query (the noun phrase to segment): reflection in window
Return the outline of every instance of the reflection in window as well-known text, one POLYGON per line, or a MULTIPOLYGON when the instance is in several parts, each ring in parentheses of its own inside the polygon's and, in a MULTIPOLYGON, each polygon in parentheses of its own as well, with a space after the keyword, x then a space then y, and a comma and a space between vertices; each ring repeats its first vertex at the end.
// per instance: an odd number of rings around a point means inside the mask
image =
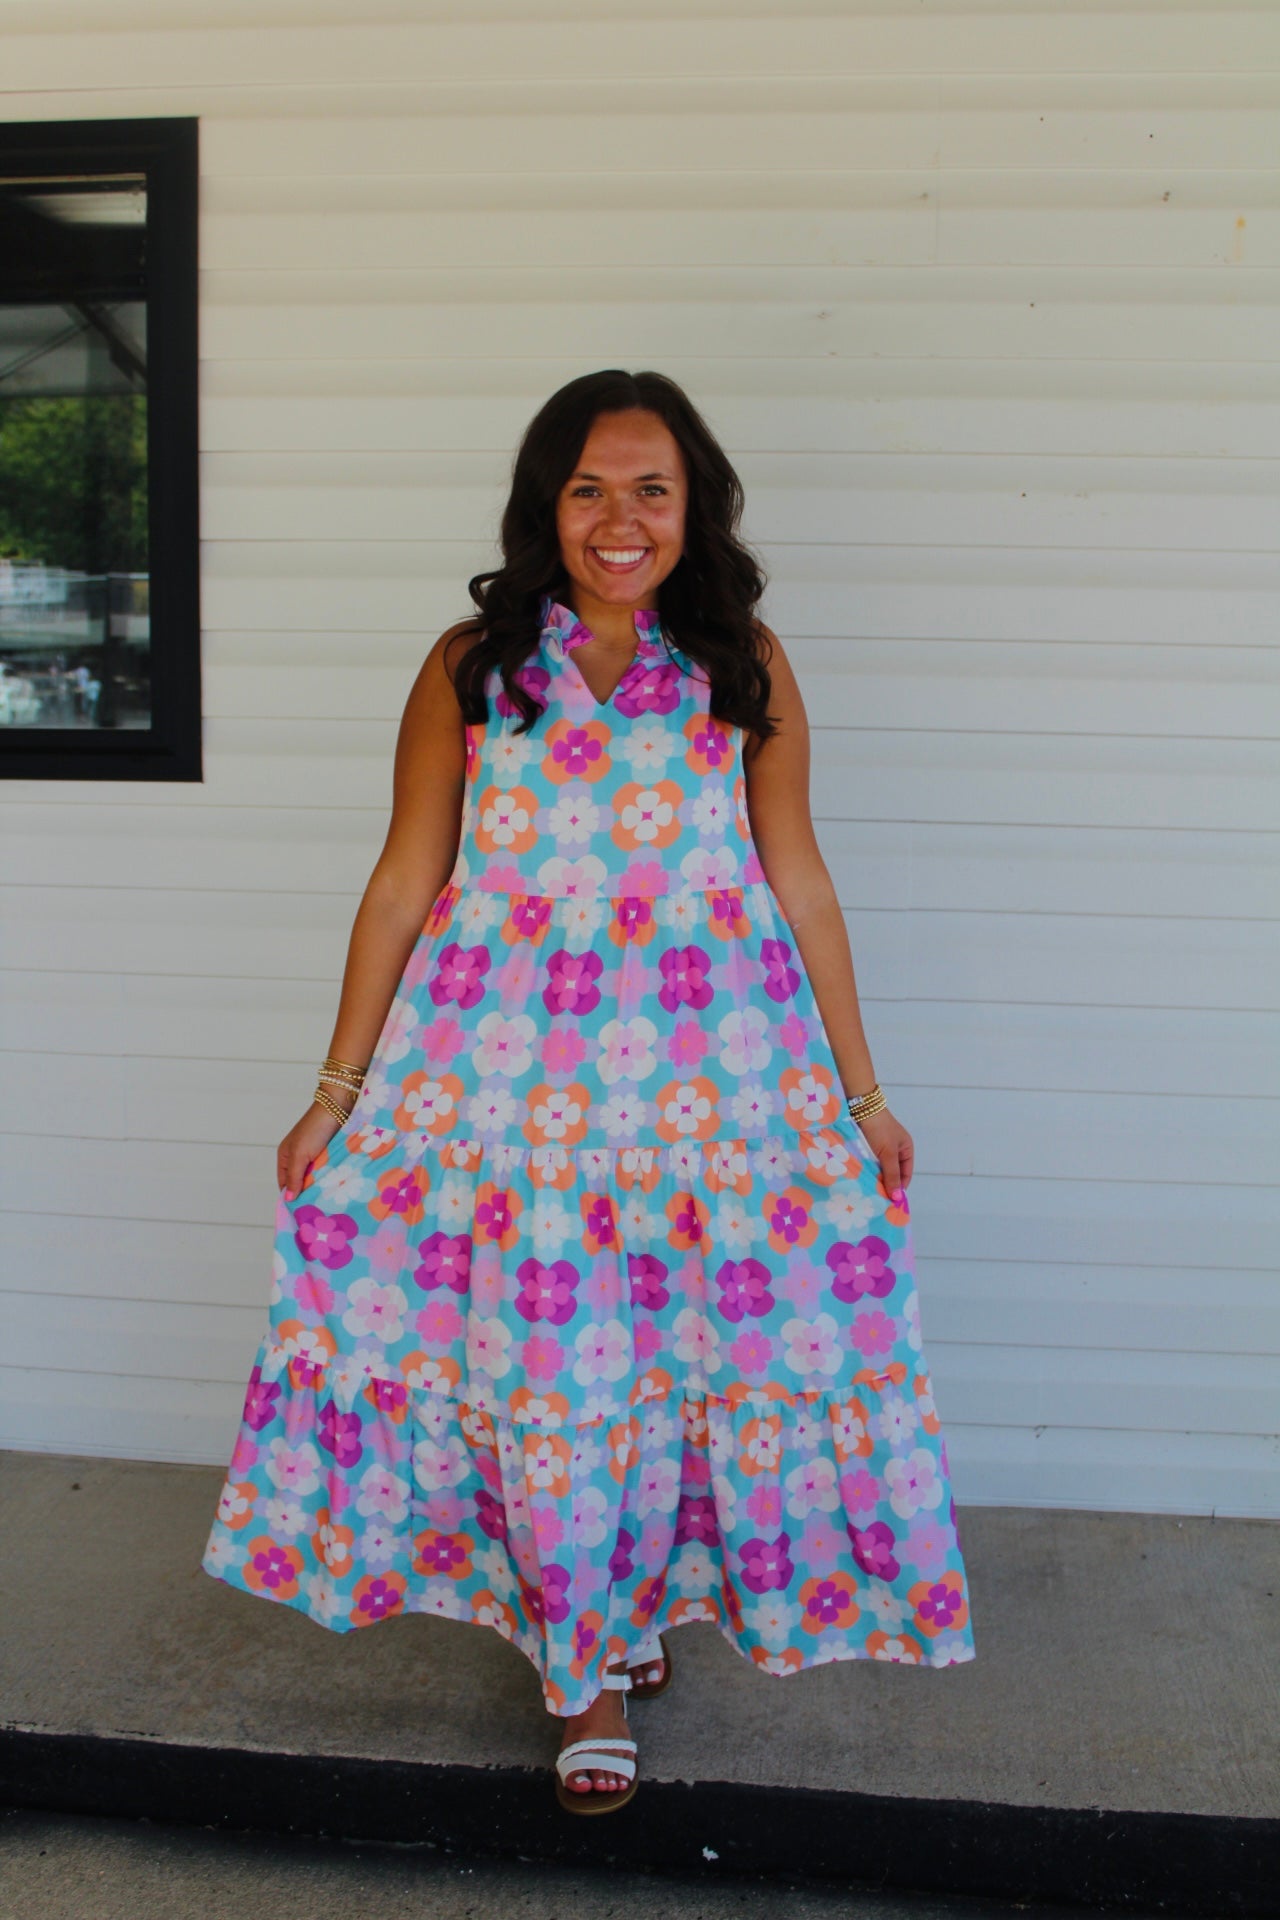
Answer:
POLYGON ((0 631, 0 726, 9 729, 147 729, 152 723, 149 597, 147 399, 147 200, 145 175, 0 179, 0 631))

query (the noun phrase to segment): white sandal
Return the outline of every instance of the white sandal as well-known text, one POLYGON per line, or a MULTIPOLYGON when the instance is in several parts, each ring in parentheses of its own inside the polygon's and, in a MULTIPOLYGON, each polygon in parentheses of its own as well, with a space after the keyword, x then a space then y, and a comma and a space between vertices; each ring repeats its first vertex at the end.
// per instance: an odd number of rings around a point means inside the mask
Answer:
MULTIPOLYGON (((628 1738, 612 1739, 596 1737, 577 1741, 562 1749, 556 1759, 556 1795, 562 1807, 573 1813, 592 1814, 613 1811, 627 1803, 638 1790, 636 1741, 628 1738), (596 1771, 621 1775, 627 1783, 623 1788, 602 1792, 593 1788, 588 1792, 572 1792, 567 1785, 568 1775, 596 1771)), ((632 1684, 626 1672, 617 1674, 605 1673, 601 1682, 602 1690, 623 1692, 623 1712, 626 1719, 626 1695, 632 1684)))

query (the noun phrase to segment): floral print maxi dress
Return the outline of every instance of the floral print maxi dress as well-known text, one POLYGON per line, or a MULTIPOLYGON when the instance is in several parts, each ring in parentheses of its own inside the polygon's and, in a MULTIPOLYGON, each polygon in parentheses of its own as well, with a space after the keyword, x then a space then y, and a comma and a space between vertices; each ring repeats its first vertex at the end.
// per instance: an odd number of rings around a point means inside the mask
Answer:
POLYGON ((355 1111, 277 1215, 271 1307, 204 1565, 213 1576, 344 1632, 410 1610, 493 1626, 531 1658, 553 1713, 580 1712, 596 1694, 605 1666, 649 1648, 659 1628, 706 1620, 769 1674, 855 1657, 939 1667, 973 1658, 967 1594, 942 1439, 920 1337, 908 1210, 887 1196, 873 1152, 850 1116, 809 980, 754 847, 746 810, 741 731, 711 719, 703 671, 667 642, 656 613, 636 613, 638 652, 609 701, 597 703, 571 654, 590 634, 570 610, 545 598, 539 646, 520 672, 545 708, 527 735, 493 671, 487 724, 470 727, 458 858, 405 967, 355 1111))

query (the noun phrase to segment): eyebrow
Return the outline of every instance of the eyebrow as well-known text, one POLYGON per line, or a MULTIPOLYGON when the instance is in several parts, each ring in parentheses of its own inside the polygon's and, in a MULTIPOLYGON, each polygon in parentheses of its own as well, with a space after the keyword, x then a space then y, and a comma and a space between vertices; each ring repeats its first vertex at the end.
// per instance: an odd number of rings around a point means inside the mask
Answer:
MULTIPOLYGON (((636 476, 637 483, 641 483, 656 480, 670 480, 674 476, 661 472, 652 472, 636 476)), ((591 473, 579 471, 572 475, 571 479, 580 479, 593 481, 599 484, 604 484, 602 477, 591 473)))

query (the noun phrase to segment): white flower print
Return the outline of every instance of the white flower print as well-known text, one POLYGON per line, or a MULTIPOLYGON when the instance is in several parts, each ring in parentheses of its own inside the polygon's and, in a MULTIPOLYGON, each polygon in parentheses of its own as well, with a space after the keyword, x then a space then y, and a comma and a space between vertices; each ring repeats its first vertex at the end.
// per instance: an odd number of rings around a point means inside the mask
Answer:
POLYGON ((679 1492, 679 1469, 676 1462, 664 1458, 650 1461, 641 1466, 638 1478, 637 1507, 640 1514, 673 1512, 678 1504, 679 1492))
POLYGON ((737 1522, 736 1514, 737 1490, 733 1483, 723 1474, 717 1474, 712 1477, 711 1485, 717 1514, 722 1532, 726 1536, 734 1530, 737 1522))
POLYGON ((702 846, 685 855, 680 864, 682 879, 686 887, 697 893, 734 886, 738 881, 737 855, 728 847, 702 846))
POLYGON ((766 1222, 750 1212, 745 1202, 735 1197, 721 1197, 716 1211, 713 1227, 714 1244, 724 1249, 726 1253, 740 1255, 748 1252, 755 1241, 767 1237, 768 1227, 766 1222))
POLYGON ((792 1516, 801 1520, 814 1512, 833 1512, 839 1503, 835 1468, 831 1461, 819 1457, 795 1467, 785 1478, 787 1511, 792 1516))
POLYGON ((605 882, 607 873, 604 863, 598 856, 589 855, 575 861, 558 855, 541 861, 537 871, 538 889, 540 893, 554 897, 592 897, 600 892, 605 882))
POLYGON ((463 894, 455 911, 455 926, 458 938, 466 945, 482 939, 487 930, 500 922, 505 913, 505 902, 499 897, 480 890, 469 890, 463 894))
POLYGON ((719 1369, 719 1337, 703 1313, 692 1307, 685 1307, 676 1317, 674 1328, 675 1336, 674 1354, 676 1358, 695 1367, 700 1364, 708 1375, 719 1369))
POLYGON ((673 1566, 673 1585, 675 1590, 695 1594, 706 1593, 716 1584, 718 1577, 714 1562, 707 1549, 699 1544, 682 1548, 675 1558, 673 1566))
POLYGON ((620 1080, 640 1081, 653 1073, 658 1062, 654 1049, 658 1036, 658 1030, 654 1022, 641 1015, 628 1020, 615 1019, 605 1022, 598 1034, 599 1052, 597 1071, 602 1082, 610 1086, 620 1080))
POLYGON ((575 1214, 570 1214, 556 1189, 541 1189, 536 1192, 533 1200, 529 1229, 534 1251, 540 1255, 557 1255, 566 1243, 577 1238, 581 1232, 581 1219, 575 1214))
POLYGON ((380 1059, 385 1063, 395 1063, 409 1052, 412 1032, 419 1022, 419 1016, 411 998, 395 997, 384 1022, 383 1031, 378 1048, 380 1059))
POLYGON ((872 1578, 859 1591, 858 1597, 861 1610, 874 1617, 879 1627, 888 1633, 895 1633, 911 1615, 911 1608, 894 1594, 891 1588, 881 1581, 872 1578))
POLYGON ((580 1331, 575 1342, 578 1358, 573 1368, 574 1379, 581 1385, 589 1385, 599 1381, 615 1382, 625 1377, 631 1367, 632 1355, 630 1338, 626 1328, 615 1318, 599 1326, 587 1326, 580 1331))
POLYGON ((629 765, 635 778, 641 779, 648 775, 661 775, 668 762, 684 745, 678 736, 658 722, 636 724, 628 734, 615 739, 611 746, 614 757, 629 765))
POLYGON ((508 1555, 497 1543, 487 1543, 474 1552, 472 1558, 474 1568, 498 1600, 509 1600, 518 1592, 519 1584, 508 1555))
POLYGON ((839 1238, 854 1240, 860 1238, 878 1211, 878 1204, 875 1194, 867 1195, 853 1180, 843 1180, 829 1197, 820 1202, 815 1209, 816 1218, 833 1228, 839 1238))
POLYGON ((786 1363, 796 1373, 806 1377, 813 1374, 833 1375, 840 1366, 842 1354, 836 1321, 830 1314, 821 1313, 812 1321, 794 1318, 784 1323, 780 1333, 787 1344, 786 1363))
POLYGON ((273 1537, 290 1539, 297 1535, 307 1524, 307 1513, 301 1502, 290 1493, 283 1491, 260 1506, 259 1513, 273 1537))
POLYGON ((404 1331, 403 1317, 408 1305, 406 1295, 397 1284, 379 1281, 371 1276, 354 1282, 348 1289, 348 1310, 343 1314, 342 1324, 347 1331, 357 1336, 374 1335, 389 1344, 400 1340, 404 1331))
POLYGON ((547 815, 547 828, 558 844, 567 848, 579 847, 588 844, 603 822, 602 811, 593 800, 589 786, 576 784, 565 787, 547 815))
MULTIPOLYGON (((708 781, 696 791, 691 804, 690 816, 692 823, 706 836, 720 837, 733 825, 734 809, 731 797, 722 782, 708 781)), ((721 883, 712 881, 706 884, 714 886, 721 883)))
POLYGON ((320 1624, 330 1625, 340 1617, 344 1603, 331 1575, 324 1569, 313 1574, 304 1576, 300 1582, 300 1589, 306 1598, 308 1614, 320 1624))
POLYGON ((890 1490, 890 1504, 894 1512, 903 1518, 911 1518, 920 1510, 932 1510, 940 1505, 943 1494, 943 1485, 933 1456, 924 1449, 917 1449, 904 1459, 890 1459, 884 1469, 884 1479, 890 1490))
POLYGON ((375 1185, 358 1160, 347 1158, 325 1168, 314 1180, 312 1189, 317 1203, 332 1211, 345 1211, 348 1207, 363 1204, 375 1192, 375 1185))
POLYGON ((770 1650, 780 1652, 789 1644, 797 1619, 797 1609, 783 1600, 766 1596, 754 1605, 743 1610, 743 1620, 750 1633, 760 1640, 770 1650))
POLYGON ((510 1371, 512 1364, 509 1353, 513 1337, 499 1318, 482 1318, 473 1314, 468 1319, 466 1342, 466 1356, 468 1368, 497 1381, 510 1371))
POLYGON ((212 1533, 205 1550, 204 1561, 216 1573, 221 1573, 241 1565, 246 1557, 245 1549, 238 1546, 232 1535, 219 1529, 212 1533))
POLYGON ((607 1137, 612 1141, 632 1140, 645 1121, 647 1104, 639 1093, 628 1087, 614 1093, 598 1110, 600 1123, 607 1137))
MULTIPOLYGON (((459 1610, 459 1599, 455 1585, 446 1581, 435 1581, 427 1585, 415 1602, 415 1611, 420 1611, 443 1618, 452 1618, 459 1610)), ((470 1609, 467 1608, 463 1617, 470 1618, 470 1609)))
POLYGON ((513 1081, 527 1071, 533 1062, 533 1045, 537 1032, 534 1020, 526 1015, 508 1015, 498 1009, 485 1015, 476 1027, 477 1042, 471 1055, 480 1076, 501 1075, 513 1081))
POLYGON ((916 1432, 919 1422, 915 1407, 900 1395, 886 1392, 881 1399, 880 1411, 872 1420, 872 1429, 896 1449, 908 1445, 916 1432))
POLYGON ((738 1076, 762 1070, 769 1062, 773 1050, 768 1037, 770 1024, 767 1015, 758 1007, 747 1007, 726 1015, 720 1022, 717 1030, 721 1041, 719 1058, 726 1071, 738 1076))
POLYGON ((913 1289, 903 1303, 901 1311, 905 1322, 907 1343, 913 1351, 920 1352, 922 1345, 922 1335, 920 1319, 920 1305, 918 1293, 913 1289))
POLYGON ((540 757, 541 749, 539 743, 526 736, 518 736, 505 729, 492 743, 488 760, 489 775, 493 784, 503 788, 510 788, 524 783, 526 770, 535 757, 540 757))
POLYGON ((619 1229, 624 1245, 638 1251, 662 1234, 666 1223, 661 1212, 651 1207, 647 1196, 637 1190, 619 1196, 619 1229))
POLYGON ((436 1202, 432 1209, 440 1230, 449 1233, 467 1232, 474 1217, 475 1201, 475 1184, 473 1180, 454 1174, 446 1174, 431 1197, 436 1202))
POLYGON ((487 1136, 505 1131, 513 1125, 522 1109, 509 1089, 497 1082, 482 1091, 468 1097, 462 1102, 461 1116, 468 1127, 473 1127, 478 1135, 487 1136))
POLYGON ((646 1452, 655 1453, 670 1446, 678 1431, 677 1421, 664 1403, 655 1401, 641 1410, 642 1432, 646 1452))
POLYGON ((775 1097, 760 1081, 745 1079, 736 1090, 727 1091, 723 1098, 723 1104, 734 1124, 747 1137, 765 1132, 777 1105, 775 1097))

